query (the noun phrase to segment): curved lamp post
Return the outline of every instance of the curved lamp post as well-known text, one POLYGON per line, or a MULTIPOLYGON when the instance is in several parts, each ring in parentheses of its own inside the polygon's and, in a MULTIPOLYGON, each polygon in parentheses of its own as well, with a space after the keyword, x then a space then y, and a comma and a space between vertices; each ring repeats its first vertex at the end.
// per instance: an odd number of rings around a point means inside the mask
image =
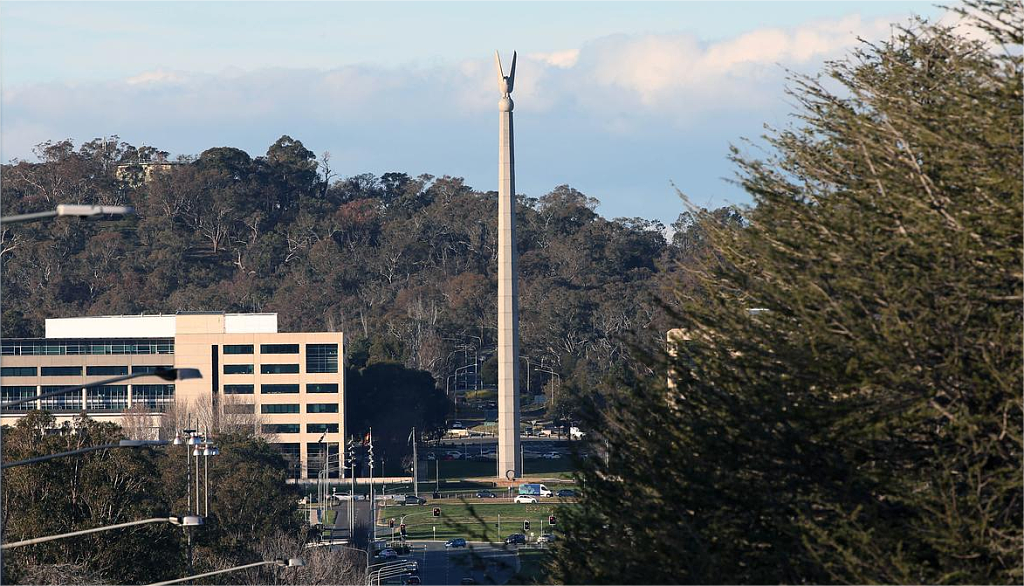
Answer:
POLYGON ((117 443, 94 446, 27 459, 13 462, 3 463, 0 468, 5 469, 28 464, 41 462, 63 457, 67 457, 99 450, 121 448, 131 448, 160 446, 169 444, 171 442, 164 440, 134 440, 124 439, 117 443))
POLYGON ((146 524, 165 522, 185 527, 197 526, 203 524, 203 518, 191 515, 185 516, 177 516, 161 517, 129 522, 49 536, 2 544, 2 549, 7 549, 46 542, 61 539, 122 528, 146 524))
POLYGON ((134 213, 134 208, 127 206, 112 206, 69 204, 60 204, 55 209, 46 211, 0 217, 0 223, 18 223, 53 217, 73 217, 88 218, 103 215, 125 215, 134 213))
POLYGON ((30 402, 91 388, 108 385, 114 383, 147 376, 155 376, 167 381, 198 379, 202 377, 200 370, 193 368, 168 368, 166 369, 157 369, 151 372, 129 374, 108 379, 66 387, 45 393, 12 401, 0 406, 0 410, 7 410, 12 407, 30 402))
POLYGON ((168 581, 154 583, 148 586, 162 586, 179 583, 211 576, 231 572, 268 565, 276 565, 282 567, 302 567, 306 565, 302 558, 277 558, 277 559, 249 564, 195 575, 168 581))

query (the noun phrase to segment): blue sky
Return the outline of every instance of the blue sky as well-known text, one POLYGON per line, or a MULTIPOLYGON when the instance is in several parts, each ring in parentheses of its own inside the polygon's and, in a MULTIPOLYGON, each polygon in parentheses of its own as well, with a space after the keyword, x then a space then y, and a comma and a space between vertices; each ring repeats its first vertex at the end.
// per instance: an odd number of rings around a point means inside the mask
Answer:
POLYGON ((783 93, 786 69, 811 73, 856 45, 856 38, 885 39, 892 23, 905 23, 912 13, 936 19, 944 14, 930 2, 763 2, 572 2, 552 3, 456 2, 304 3, 230 2, 2 3, 0 16, 0 158, 33 160, 33 144, 70 137, 77 143, 114 133, 134 145, 148 144, 178 154, 195 154, 214 146, 236 146, 258 156, 282 134, 288 134, 319 154, 329 150, 333 167, 341 176, 396 171, 461 176, 476 189, 496 189, 497 99, 492 51, 499 48, 506 62, 514 48, 520 53, 515 98, 518 192, 536 197, 566 183, 603 202, 598 211, 607 217, 638 216, 670 222, 684 209, 672 186, 673 182, 700 206, 750 202, 739 189, 723 180, 733 173, 725 157, 729 144, 763 133, 763 124, 785 125, 793 106, 783 93))

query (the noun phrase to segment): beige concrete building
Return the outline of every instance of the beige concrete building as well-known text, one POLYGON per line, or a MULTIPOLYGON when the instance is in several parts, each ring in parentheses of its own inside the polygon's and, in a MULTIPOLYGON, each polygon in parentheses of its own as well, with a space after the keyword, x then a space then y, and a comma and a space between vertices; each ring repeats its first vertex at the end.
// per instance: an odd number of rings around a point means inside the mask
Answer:
POLYGON ((127 428, 141 420, 149 437, 168 434, 189 413, 217 430, 230 424, 252 426, 290 459, 293 477, 317 477, 325 445, 335 455, 344 441, 344 340, 341 332, 307 333, 278 333, 276 314, 197 313, 172 315, 112 316, 47 319, 45 338, 2 340, 0 355, 0 399, 4 403, 68 386, 86 384, 128 374, 143 374, 138 378, 31 402, 2 413, 2 424, 11 424, 32 409, 48 409, 60 422, 70 420, 83 411, 94 419, 118 423, 127 428), (203 378, 172 382, 144 374, 158 367, 198 368, 203 378))

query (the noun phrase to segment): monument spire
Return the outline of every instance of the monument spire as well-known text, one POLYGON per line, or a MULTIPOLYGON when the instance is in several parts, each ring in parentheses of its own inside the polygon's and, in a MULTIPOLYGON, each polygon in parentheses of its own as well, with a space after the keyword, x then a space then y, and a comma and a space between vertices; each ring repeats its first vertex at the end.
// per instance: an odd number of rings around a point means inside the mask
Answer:
POLYGON ((495 59, 501 95, 499 106, 498 228, 498 430, 497 477, 511 480, 522 476, 522 467, 520 441, 520 419, 518 362, 519 356, 517 253, 515 222, 515 191, 513 117, 512 112, 514 105, 510 95, 513 91, 517 53, 513 54, 508 76, 504 76, 499 55, 496 50, 495 59))

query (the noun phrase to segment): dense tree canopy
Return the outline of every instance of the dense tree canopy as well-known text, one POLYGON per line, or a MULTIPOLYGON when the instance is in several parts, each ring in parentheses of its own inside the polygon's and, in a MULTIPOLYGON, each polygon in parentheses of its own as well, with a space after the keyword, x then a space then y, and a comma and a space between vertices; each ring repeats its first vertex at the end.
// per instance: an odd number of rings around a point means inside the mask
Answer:
POLYGON ((557 553, 554 569, 561 581, 584 583, 1021 583, 1022 577, 1022 292, 1022 130, 1021 4, 1007 1, 970 9, 977 25, 993 34, 987 45, 920 22, 825 68, 825 78, 796 78, 793 93, 800 107, 798 125, 770 133, 771 156, 765 161, 734 154, 741 182, 757 203, 738 224, 710 214, 697 214, 698 231, 713 245, 696 291, 681 281, 678 343, 668 367, 673 383, 639 385, 605 397, 609 407, 595 410, 595 448, 600 455, 585 464, 583 506, 563 512, 567 537, 557 553))

